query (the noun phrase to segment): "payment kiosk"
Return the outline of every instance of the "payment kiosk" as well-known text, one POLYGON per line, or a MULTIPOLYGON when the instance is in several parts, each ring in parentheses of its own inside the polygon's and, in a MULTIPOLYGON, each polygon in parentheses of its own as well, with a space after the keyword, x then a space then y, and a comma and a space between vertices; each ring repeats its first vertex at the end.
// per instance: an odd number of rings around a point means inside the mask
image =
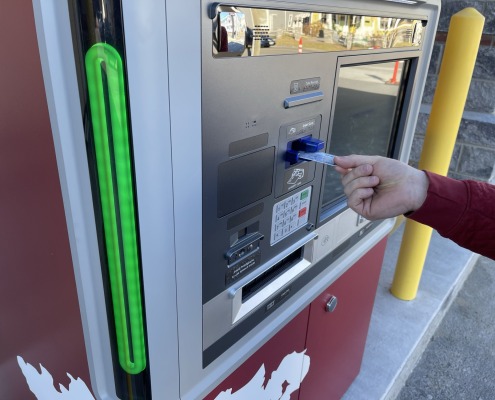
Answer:
POLYGON ((439 15, 440 1, 327 1, 295 2, 265 1, 227 2, 162 0, 34 1, 37 30, 84 331, 92 391, 98 399, 262 399, 270 392, 306 400, 339 398, 358 373, 387 236, 395 220, 369 221, 347 208, 340 179, 333 166, 305 158, 333 154, 375 154, 407 161, 409 154, 439 15), (336 315, 329 328, 324 321, 336 315))

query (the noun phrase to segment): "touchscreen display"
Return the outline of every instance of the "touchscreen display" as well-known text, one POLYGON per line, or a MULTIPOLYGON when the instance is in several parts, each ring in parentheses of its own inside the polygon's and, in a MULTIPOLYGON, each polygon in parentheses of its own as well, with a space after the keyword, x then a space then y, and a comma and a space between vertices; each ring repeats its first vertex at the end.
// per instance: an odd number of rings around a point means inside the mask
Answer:
MULTIPOLYGON (((404 75, 405 60, 388 62, 343 66, 339 69, 338 85, 330 137, 330 145, 329 152, 336 155, 359 154, 389 156, 392 151, 391 147, 396 130, 397 115, 401 105, 401 99, 402 87, 405 80, 404 75)), ((322 205, 324 212, 331 210, 334 205, 341 205, 344 200, 343 188, 340 180, 340 176, 333 168, 327 167, 322 205)))

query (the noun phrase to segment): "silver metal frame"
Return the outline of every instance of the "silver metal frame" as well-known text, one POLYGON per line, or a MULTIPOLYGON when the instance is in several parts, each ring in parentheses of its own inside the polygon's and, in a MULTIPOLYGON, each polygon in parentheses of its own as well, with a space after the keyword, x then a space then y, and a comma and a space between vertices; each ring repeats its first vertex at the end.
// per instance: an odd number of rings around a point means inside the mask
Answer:
MULTIPOLYGON (((149 357, 153 398, 160 398, 165 393, 172 398, 179 398, 179 387, 175 255, 173 183, 168 80, 166 3, 156 0, 133 1, 123 0, 126 35, 129 39, 126 45, 132 128, 134 135, 134 150, 138 205, 141 234, 141 246, 147 318, 149 357)), ((33 0, 44 78, 55 145, 76 280, 93 391, 99 399, 116 399, 107 320, 104 304, 103 284, 99 266, 100 262, 83 129, 67 2, 56 0, 33 0)))
POLYGON ((107 320, 105 308, 101 306, 105 301, 101 274, 95 265, 100 265, 95 223, 80 106, 67 3, 54 0, 34 0, 33 5, 44 80, 63 198, 74 270, 79 300, 90 374, 93 389, 98 397, 102 399, 116 398, 107 320))

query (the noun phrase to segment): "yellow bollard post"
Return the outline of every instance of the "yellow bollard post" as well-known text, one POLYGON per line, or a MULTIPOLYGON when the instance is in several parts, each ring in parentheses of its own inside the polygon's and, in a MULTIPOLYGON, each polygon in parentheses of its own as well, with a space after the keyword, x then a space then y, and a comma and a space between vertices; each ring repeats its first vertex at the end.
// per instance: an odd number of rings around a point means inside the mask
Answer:
MULTIPOLYGON (((474 8, 467 8, 452 16, 451 20, 443 58, 425 137, 423 148, 418 168, 431 171, 443 175, 447 174, 464 108, 475 63, 483 28, 485 18, 474 8)), ((391 291, 393 295, 402 300, 413 300, 416 296, 432 232, 431 228, 408 219, 406 225, 391 291)))

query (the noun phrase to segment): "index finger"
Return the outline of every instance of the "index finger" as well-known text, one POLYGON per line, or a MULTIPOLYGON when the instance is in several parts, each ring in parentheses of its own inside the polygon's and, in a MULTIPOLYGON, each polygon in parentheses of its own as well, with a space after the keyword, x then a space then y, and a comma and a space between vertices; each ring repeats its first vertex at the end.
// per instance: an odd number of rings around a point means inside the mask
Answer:
POLYGON ((371 175, 373 171, 373 167, 369 164, 362 164, 357 167, 352 169, 346 174, 342 176, 342 184, 345 186, 349 184, 351 182, 359 178, 363 177, 367 177, 371 175))
POLYGON ((376 156, 356 155, 350 155, 346 156, 334 156, 334 163, 341 168, 346 169, 355 168, 363 164, 368 164, 373 165, 376 160, 376 156))

